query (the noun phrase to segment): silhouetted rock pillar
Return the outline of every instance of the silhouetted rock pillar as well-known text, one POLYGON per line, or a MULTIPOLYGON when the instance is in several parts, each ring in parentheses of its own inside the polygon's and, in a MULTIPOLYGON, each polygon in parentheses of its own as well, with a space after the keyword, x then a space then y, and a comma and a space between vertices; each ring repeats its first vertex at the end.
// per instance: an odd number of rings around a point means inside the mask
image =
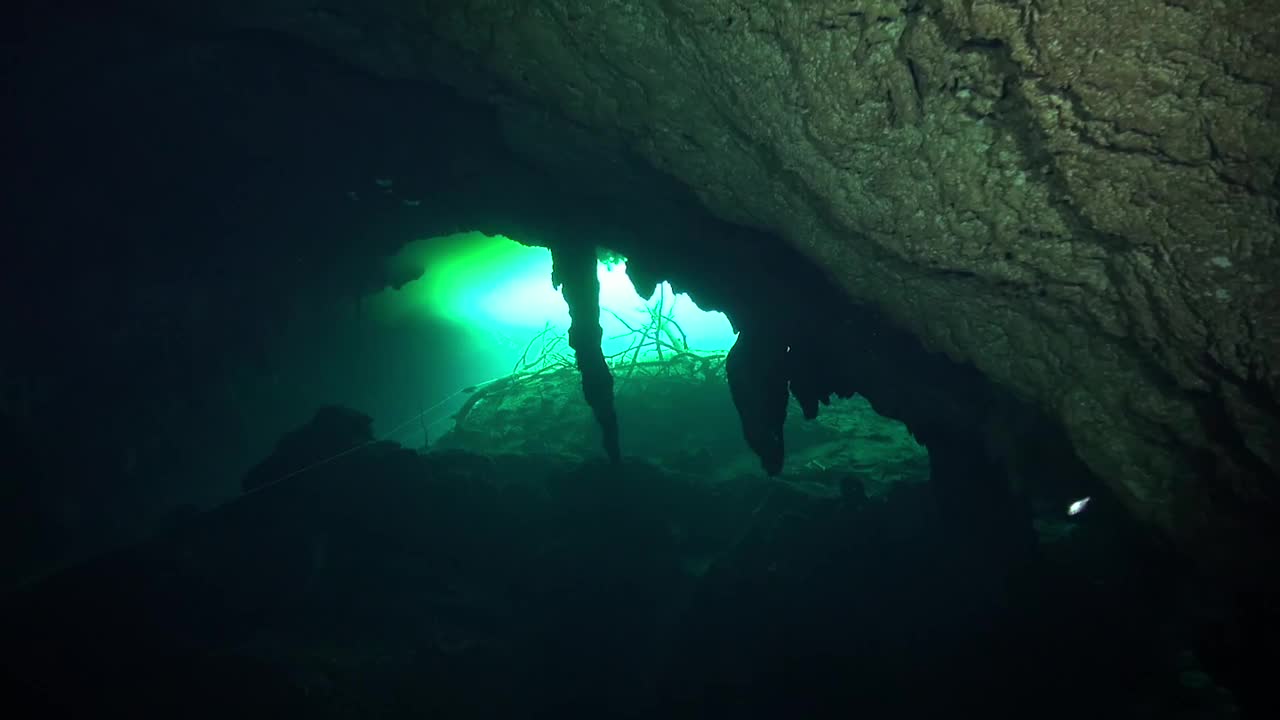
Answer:
POLYGON ((553 284, 561 288, 569 310, 571 321, 567 341, 576 354, 576 363, 581 375, 585 399, 592 410, 601 429, 604 448, 609 458, 616 463, 621 459, 618 428, 613 392, 613 379, 601 349, 602 329, 599 323, 599 281, 597 275, 597 258, 593 247, 574 245, 553 249, 553 284))
POLYGON ((742 424, 744 436, 749 446, 760 458, 765 471, 772 476, 781 472, 784 456, 783 431, 789 397, 787 363, 787 347, 784 340, 777 334, 761 328, 743 328, 726 359, 726 370, 731 394, 742 424))

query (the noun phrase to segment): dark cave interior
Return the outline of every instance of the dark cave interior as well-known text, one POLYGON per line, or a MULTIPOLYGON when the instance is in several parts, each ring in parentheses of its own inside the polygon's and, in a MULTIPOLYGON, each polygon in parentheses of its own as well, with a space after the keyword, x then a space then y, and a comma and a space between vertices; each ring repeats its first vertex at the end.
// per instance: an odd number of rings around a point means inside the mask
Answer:
MULTIPOLYGON (((1229 562, 1195 562, 1128 516, 1077 458, 1057 425, 977 372, 928 350, 871 308, 851 304, 823 272, 775 237, 715 219, 690 192, 634 158, 621 165, 584 132, 521 106, 492 107, 442 86, 370 77, 318 52, 264 33, 215 33, 71 3, 48 7, 7 31, 5 85, 14 113, 4 139, 11 195, 1 331, 15 346, 3 359, 4 586, 43 576, 4 598, 5 690, 50 710, 118 708, 199 716, 261 711, 312 716, 535 716, 614 711, 612 716, 813 715, 896 709, 912 716, 1010 711, 1062 717, 1124 709, 1137 717, 1199 717, 1231 701, 1262 718, 1272 706, 1253 653, 1274 653, 1274 627, 1229 562), (289 373, 276 339, 285 327, 399 283, 384 261, 411 240, 465 230, 504 235, 551 248, 570 310, 585 321, 571 330, 586 399, 604 429, 600 459, 578 462, 457 450, 421 454, 356 433, 359 452, 208 511, 191 508, 272 449, 263 427, 250 428, 224 387, 237 373, 289 373), (808 419, 834 398, 865 397, 879 414, 902 422, 929 452, 929 482, 871 502, 855 486, 819 499, 754 476, 736 489, 710 488, 631 456, 617 428, 608 366, 583 351, 600 345, 592 275, 598 245, 623 254, 638 289, 666 280, 707 308, 726 312, 741 335, 726 361, 727 387, 745 439, 769 475, 806 473, 785 465, 782 428, 792 396, 808 419), (1061 506, 1082 495, 1096 500, 1070 544, 1038 544, 1033 505, 1061 506), (431 203, 339 202, 356 180, 386 176, 431 203), (554 168, 508 148, 509 132, 542 132, 554 168), (682 560, 698 546, 718 559, 700 572, 683 571, 682 560)), ((342 452, 352 439, 319 438, 324 453, 342 452)))

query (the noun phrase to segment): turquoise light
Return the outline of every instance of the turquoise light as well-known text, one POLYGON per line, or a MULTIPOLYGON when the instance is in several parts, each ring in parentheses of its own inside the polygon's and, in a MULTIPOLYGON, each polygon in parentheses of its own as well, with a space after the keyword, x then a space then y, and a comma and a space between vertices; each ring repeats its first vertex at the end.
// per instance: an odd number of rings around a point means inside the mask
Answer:
MULTIPOLYGON (((545 248, 524 246, 505 237, 467 233, 413 243, 393 261, 411 269, 423 268, 422 277, 398 290, 387 290, 373 300, 376 314, 392 322, 414 315, 446 320, 468 329, 476 342, 514 364, 529 341, 550 324, 556 333, 567 332, 570 319, 562 294, 551 285, 551 252, 545 248)), ((664 314, 672 318, 684 332, 691 350, 703 353, 725 352, 737 337, 724 313, 703 311, 685 294, 675 294, 665 281, 648 299, 639 297, 625 271, 625 262, 599 266, 601 317, 606 355, 624 351, 633 341, 624 322, 636 329, 651 321, 646 305, 655 306, 661 300, 664 314)))

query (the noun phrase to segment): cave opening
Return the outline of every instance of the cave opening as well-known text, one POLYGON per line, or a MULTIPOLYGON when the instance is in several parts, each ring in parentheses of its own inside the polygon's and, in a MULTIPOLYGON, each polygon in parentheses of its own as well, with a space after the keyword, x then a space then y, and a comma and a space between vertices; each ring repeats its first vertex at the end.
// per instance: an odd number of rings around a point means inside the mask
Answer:
MULTIPOLYGON (((568 344, 569 313, 562 290, 554 285, 552 251, 501 236, 470 232, 413 241, 388 260, 390 275, 405 280, 368 298, 363 311, 382 326, 413 326, 425 320, 424 333, 440 321, 451 324, 457 332, 444 334, 449 342, 435 343, 438 354, 464 356, 471 375, 458 380, 470 388, 414 422, 374 417, 374 434, 412 446, 463 449, 486 452, 538 449, 591 458, 600 453, 586 408, 576 397, 575 351, 568 344), (543 399, 538 405, 527 402, 534 393, 543 399)), ((726 480, 757 465, 739 432, 724 362, 738 335, 725 313, 702 310, 688 294, 676 291, 663 279, 646 295, 627 274, 627 260, 612 249, 597 248, 596 276, 599 286, 601 349, 615 385, 624 454, 726 480)), ((840 473, 853 473, 870 497, 883 497, 895 482, 920 483, 928 478, 928 454, 901 422, 880 416, 863 397, 837 398, 817 422, 807 422, 800 408, 789 402, 784 422, 794 469, 811 473, 832 492, 840 491, 840 473)))
MULTIPOLYGON (((477 340, 493 350, 493 363, 514 368, 529 359, 530 344, 546 332, 557 338, 567 330, 570 320, 562 293, 552 283, 552 257, 549 249, 526 245, 502 236, 489 237, 479 233, 465 233, 442 238, 429 238, 410 243, 390 261, 393 274, 416 277, 396 288, 387 288, 369 299, 368 309, 386 323, 416 313, 447 320, 475 334, 477 340)), ((602 249, 596 271, 599 284, 604 353, 608 358, 638 360, 687 351, 711 354, 728 352, 736 336, 724 313, 702 311, 686 293, 676 293, 665 280, 649 293, 638 292, 626 272, 626 259, 602 249)))

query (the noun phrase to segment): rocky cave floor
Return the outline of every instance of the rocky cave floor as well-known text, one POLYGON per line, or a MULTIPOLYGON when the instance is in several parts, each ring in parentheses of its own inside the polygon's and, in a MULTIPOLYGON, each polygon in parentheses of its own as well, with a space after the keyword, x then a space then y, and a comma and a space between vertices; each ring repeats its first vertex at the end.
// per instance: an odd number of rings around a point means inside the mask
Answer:
POLYGON ((1179 575, 1164 556, 1128 535, 1120 514, 1084 515, 1067 533, 1043 535, 1030 553, 991 554, 963 528, 991 524, 989 518, 947 516, 926 483, 903 482, 870 497, 856 472, 806 469, 770 481, 757 474, 713 481, 630 458, 620 465, 549 454, 478 454, 461 450, 416 451, 376 442, 360 451, 252 492, 218 510, 192 515, 149 541, 58 574, 4 601, 6 696, 54 711, 128 712, 137 716, 414 717, 806 717, 829 716, 962 717, 1016 713, 1040 717, 1236 717, 1238 698, 1209 679, 1179 609, 1179 575))

